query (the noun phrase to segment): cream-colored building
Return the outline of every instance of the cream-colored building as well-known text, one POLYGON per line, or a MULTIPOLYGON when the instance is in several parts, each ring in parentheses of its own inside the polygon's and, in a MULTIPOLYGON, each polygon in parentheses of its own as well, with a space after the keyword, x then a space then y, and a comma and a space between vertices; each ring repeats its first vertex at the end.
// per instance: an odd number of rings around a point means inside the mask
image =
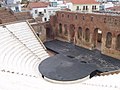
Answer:
POLYGON ((100 3, 99 3, 95 0, 71 0, 73 4, 72 12, 73 11, 86 12, 88 12, 99 11, 100 3))

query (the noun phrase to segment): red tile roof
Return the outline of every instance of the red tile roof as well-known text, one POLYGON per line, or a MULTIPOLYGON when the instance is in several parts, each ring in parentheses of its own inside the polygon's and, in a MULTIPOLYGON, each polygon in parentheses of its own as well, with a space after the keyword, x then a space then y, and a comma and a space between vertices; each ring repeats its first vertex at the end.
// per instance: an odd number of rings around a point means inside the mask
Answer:
POLYGON ((107 8, 105 9, 115 11, 120 11, 120 6, 116 6, 107 8))
POLYGON ((74 4, 100 4, 95 0, 72 0, 70 1, 74 4))
POLYGON ((35 8, 41 8, 46 7, 50 4, 46 2, 32 2, 30 3, 29 3, 27 7, 30 9, 35 8))

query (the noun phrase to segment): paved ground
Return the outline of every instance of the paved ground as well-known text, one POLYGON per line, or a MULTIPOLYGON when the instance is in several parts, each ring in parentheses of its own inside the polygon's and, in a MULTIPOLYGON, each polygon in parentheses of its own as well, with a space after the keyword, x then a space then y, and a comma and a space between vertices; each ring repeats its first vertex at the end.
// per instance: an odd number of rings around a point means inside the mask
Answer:
POLYGON ((40 71, 45 77, 56 80, 69 81, 74 80, 81 79, 89 75, 89 74, 97 69, 98 69, 96 65, 92 64, 90 64, 84 63, 76 59, 74 59, 74 60, 70 58, 60 54, 58 54, 45 60, 39 65, 39 69, 40 71))
POLYGON ((45 45, 48 49, 53 51, 57 53, 57 55, 47 59, 41 63, 39 68, 43 74, 47 77, 52 79, 63 80, 74 80, 78 78, 78 79, 84 77, 89 74, 94 70, 107 71, 117 70, 120 69, 120 60, 109 57, 100 53, 101 52, 97 50, 93 50, 93 51, 83 48, 76 46, 70 43, 60 41, 56 40, 51 41, 43 43, 45 44, 45 45), (65 69, 67 65, 69 64, 66 64, 71 62, 72 60, 73 65, 69 66, 71 67, 67 69, 65 69), (55 68, 54 75, 50 73, 51 69, 52 71, 54 67, 55 68), (58 63, 63 63, 65 60, 67 63, 63 65, 64 64, 55 64, 58 63), (69 76, 70 72, 69 74, 70 71, 72 72, 73 75, 69 76), (82 70, 87 72, 82 73, 82 70), (69 72, 65 73, 66 71, 67 70, 69 71, 69 72), (83 64, 84 63, 83 67, 81 64, 83 64), (80 70, 78 73, 79 68, 80 70), (64 76, 67 75, 68 77, 64 76), (92 67, 93 65, 94 67, 94 68, 92 67), (60 74, 62 76, 59 76, 60 74), (47 69, 42 69, 45 68, 47 69), (58 76, 56 76, 57 74, 58 76), (63 71, 60 71, 61 70, 63 71), (78 75, 75 75, 76 74, 78 75), (68 78, 69 77, 71 78, 68 78))

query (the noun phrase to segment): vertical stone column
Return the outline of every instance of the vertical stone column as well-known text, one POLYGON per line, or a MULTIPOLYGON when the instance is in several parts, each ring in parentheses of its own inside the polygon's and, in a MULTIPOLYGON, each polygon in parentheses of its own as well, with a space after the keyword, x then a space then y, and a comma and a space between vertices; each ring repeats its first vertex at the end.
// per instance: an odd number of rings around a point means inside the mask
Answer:
POLYGON ((116 36, 114 31, 112 34, 112 43, 111 48, 114 50, 116 50, 116 42, 117 34, 116 36))
POLYGON ((55 37, 58 37, 58 31, 59 27, 58 26, 60 25, 56 24, 55 26, 55 30, 54 31, 55 37))
POLYGON ((62 24, 62 36, 64 36, 64 30, 65 32, 64 24, 62 24))
POLYGON ((74 43, 76 46, 77 42, 77 35, 78 31, 77 33, 78 27, 76 24, 75 26, 74 33, 75 31, 74 36, 74 43))
POLYGON ((105 30, 105 29, 101 31, 103 31, 102 34, 102 41, 101 48, 101 52, 105 52, 104 51, 106 47, 106 32, 104 32, 105 30))
POLYGON ((95 41, 94 36, 94 31, 91 31, 90 33, 90 37, 91 49, 95 48, 94 47, 94 41, 95 43, 94 39, 95 41))
POLYGON ((69 43, 71 38, 70 37, 70 28, 69 30, 70 26, 71 25, 67 24, 67 28, 68 34, 68 41, 69 43))

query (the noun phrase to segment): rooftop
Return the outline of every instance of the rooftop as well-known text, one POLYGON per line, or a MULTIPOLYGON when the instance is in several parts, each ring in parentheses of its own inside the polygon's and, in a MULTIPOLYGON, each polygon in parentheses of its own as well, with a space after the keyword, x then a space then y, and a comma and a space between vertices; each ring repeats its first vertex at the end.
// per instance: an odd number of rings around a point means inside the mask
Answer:
POLYGON ((47 2, 30 2, 27 7, 30 9, 35 8, 41 8, 46 7, 50 4, 47 2))
POLYGON ((113 6, 115 7, 111 7, 107 8, 107 10, 118 11, 120 11, 120 6, 113 6))
POLYGON ((72 0, 70 1, 74 4, 100 4, 95 0, 72 0))

